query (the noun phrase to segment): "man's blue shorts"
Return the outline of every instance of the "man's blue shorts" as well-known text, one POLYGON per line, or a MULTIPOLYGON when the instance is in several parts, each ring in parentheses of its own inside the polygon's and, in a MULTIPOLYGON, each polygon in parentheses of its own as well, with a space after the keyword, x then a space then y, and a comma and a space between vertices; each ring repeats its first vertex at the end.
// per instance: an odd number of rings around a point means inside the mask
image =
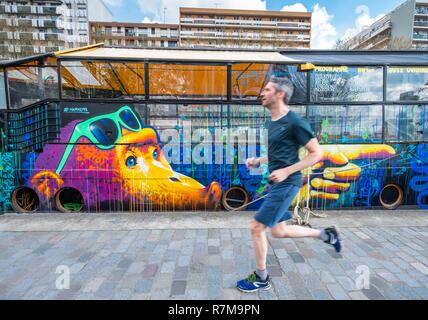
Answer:
POLYGON ((272 228, 278 223, 288 220, 292 218, 292 214, 288 210, 293 200, 299 191, 300 187, 286 182, 283 182, 272 185, 262 205, 258 211, 255 216, 255 220, 263 224, 268 227, 272 228))

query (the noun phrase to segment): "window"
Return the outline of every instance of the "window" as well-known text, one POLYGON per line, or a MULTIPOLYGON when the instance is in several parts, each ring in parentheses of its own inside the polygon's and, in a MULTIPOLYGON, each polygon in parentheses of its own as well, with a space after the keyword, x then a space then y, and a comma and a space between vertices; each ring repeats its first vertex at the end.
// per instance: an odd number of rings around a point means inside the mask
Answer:
POLYGON ((385 140, 389 142, 424 141, 428 141, 428 105, 385 105, 385 140))
POLYGON ((144 63, 108 63, 96 61, 64 61, 62 64, 62 88, 63 96, 69 98, 118 98, 130 96, 137 96, 144 95, 144 63))
POLYGON ((428 101, 428 67, 388 67, 387 72, 387 101, 428 101))
POLYGON ((382 142, 382 105, 350 106, 335 106, 308 106, 308 119, 312 128, 315 132, 317 137, 321 143, 357 143, 382 142))
POLYGON ((20 108, 41 100, 48 98, 58 98, 59 89, 58 88, 57 72, 55 67, 13 67, 7 69, 8 75, 8 82, 10 94, 11 108, 20 108), (40 75, 43 81, 40 85, 39 80, 40 75))
POLYGON ((4 74, 4 70, 1 69, 0 72, 0 109, 5 109, 7 108, 6 99, 5 83, 4 74))
POLYGON ((292 82, 294 86, 294 92, 292 97, 290 103, 299 103, 307 101, 306 77, 306 73, 297 71, 297 67, 293 66, 264 64, 246 64, 245 63, 232 65, 232 99, 241 99, 256 100, 267 81, 271 76, 282 77, 288 77, 292 82))
POLYGON ((335 66, 318 66, 311 73, 310 79, 311 83, 311 101, 318 102, 363 101, 383 101, 383 73, 381 67, 361 67, 335 66))
POLYGON ((226 97, 226 85, 227 81, 226 66, 197 65, 175 64, 150 64, 150 93, 152 98, 173 98, 178 99, 182 98, 189 99, 221 99, 226 97))

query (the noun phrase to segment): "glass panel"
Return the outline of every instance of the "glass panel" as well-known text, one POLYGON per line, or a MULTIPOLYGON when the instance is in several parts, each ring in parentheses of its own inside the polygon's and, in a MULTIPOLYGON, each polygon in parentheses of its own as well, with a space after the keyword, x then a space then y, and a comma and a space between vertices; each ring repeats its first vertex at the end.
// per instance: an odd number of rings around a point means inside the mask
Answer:
POLYGON ((311 73, 310 79, 311 83, 311 101, 316 102, 366 101, 383 101, 383 71, 382 67, 359 67, 337 66, 318 66, 311 73))
POLYGON ((63 96, 67 98, 130 98, 143 97, 145 93, 144 80, 144 63, 121 63, 90 61, 62 61, 62 68, 63 96))
POLYGON ((378 105, 363 106, 308 106, 309 117, 309 121, 318 138, 321 143, 357 143, 382 142, 382 106, 378 105))
POLYGON ((40 67, 43 84, 44 92, 44 97, 46 98, 59 99, 59 90, 57 66, 46 66, 42 68, 41 69, 40 67))
POLYGON ((232 65, 232 98, 239 100, 257 100, 260 93, 269 78, 273 76, 278 77, 288 77, 294 85, 294 92, 292 97, 290 103, 299 103, 307 101, 306 92, 306 72, 297 72, 297 67, 293 66, 265 64, 254 64, 248 63, 246 64, 238 64, 232 65))
POLYGON ((428 105, 387 105, 385 108, 385 137, 386 141, 391 142, 420 141, 428 141, 428 105))
POLYGON ((23 67, 15 67, 7 68, 9 90, 12 109, 21 108, 41 100, 48 98, 58 98, 57 81, 56 71, 55 67, 39 67, 29 66, 23 67))
POLYGON ((196 65, 159 64, 158 64, 149 64, 150 82, 150 98, 172 99, 226 99, 227 91, 227 70, 226 66, 196 65))
POLYGON ((2 69, 0 69, 0 109, 5 109, 7 108, 6 95, 5 85, 4 70, 2 69))
POLYGON ((388 67, 387 84, 387 101, 428 101, 428 67, 388 67))

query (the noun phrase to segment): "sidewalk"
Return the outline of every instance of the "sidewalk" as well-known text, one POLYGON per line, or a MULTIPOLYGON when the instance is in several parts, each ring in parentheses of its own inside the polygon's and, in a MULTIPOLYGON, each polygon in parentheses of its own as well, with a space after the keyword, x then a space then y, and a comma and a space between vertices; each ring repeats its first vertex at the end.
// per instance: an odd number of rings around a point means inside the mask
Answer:
POLYGON ((0 216, 0 299, 232 299, 236 300, 255 299, 428 299, 428 210, 402 210, 392 211, 372 210, 368 211, 327 211, 328 218, 311 218, 311 224, 318 228, 336 224, 340 229, 344 245, 343 254, 336 254, 331 247, 316 239, 275 239, 269 235, 268 267, 273 283, 272 290, 248 294, 235 290, 236 281, 248 275, 256 267, 248 227, 254 212, 175 212, 165 213, 43 214, 28 215, 8 214, 0 216), (63 273, 61 265, 70 269, 70 289, 57 290, 56 284, 63 273), (369 272, 369 281, 367 289, 358 290, 362 275, 369 272))

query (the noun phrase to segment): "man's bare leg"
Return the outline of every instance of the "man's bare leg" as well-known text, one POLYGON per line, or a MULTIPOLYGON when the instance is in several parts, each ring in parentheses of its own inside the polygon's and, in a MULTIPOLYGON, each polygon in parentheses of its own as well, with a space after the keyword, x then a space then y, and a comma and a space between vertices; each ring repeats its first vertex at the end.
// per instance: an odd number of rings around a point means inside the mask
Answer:
POLYGON ((267 242, 266 233, 266 228, 263 224, 258 222, 254 220, 251 222, 250 227, 253 244, 253 248, 255 253, 257 269, 262 270, 266 270, 266 263, 268 246, 267 242))
POLYGON ((275 226, 275 227, 271 229, 271 234, 276 238, 295 238, 306 237, 319 238, 321 233, 321 231, 317 229, 314 229, 306 227, 293 225, 286 225, 286 221, 283 221, 275 226))

